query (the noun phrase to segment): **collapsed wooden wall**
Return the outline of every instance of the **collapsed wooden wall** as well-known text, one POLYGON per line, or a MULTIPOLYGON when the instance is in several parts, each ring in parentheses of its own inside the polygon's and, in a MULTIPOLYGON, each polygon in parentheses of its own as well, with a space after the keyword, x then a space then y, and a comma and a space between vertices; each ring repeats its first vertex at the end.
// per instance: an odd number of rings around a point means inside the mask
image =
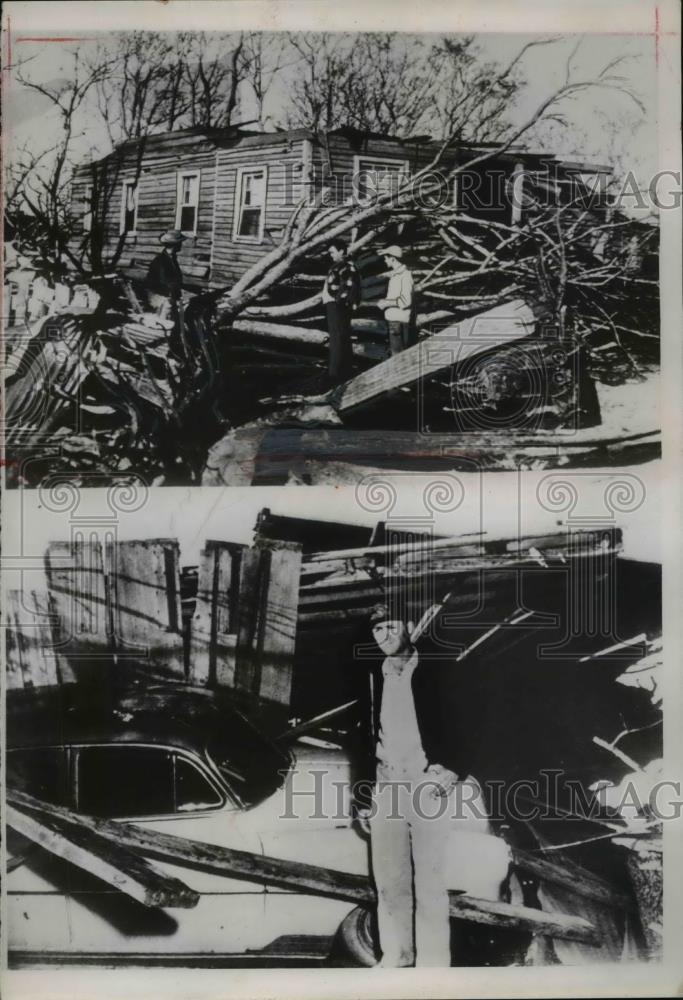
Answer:
POLYGON ((285 705, 290 703, 298 611, 301 544, 287 542, 259 540, 254 548, 218 541, 208 541, 201 555, 196 606, 190 634, 189 677, 192 683, 233 687, 248 695, 285 705))
POLYGON ((233 687, 248 696, 288 706, 291 694, 298 608, 301 544, 263 540, 253 547, 208 540, 201 555, 195 613, 186 627, 183 623, 180 593, 179 545, 176 539, 152 539, 104 544, 95 536, 70 542, 51 542, 45 556, 47 590, 9 593, 7 619, 8 687, 36 687, 74 681, 91 681, 113 664, 143 666, 151 675, 199 685, 233 687))

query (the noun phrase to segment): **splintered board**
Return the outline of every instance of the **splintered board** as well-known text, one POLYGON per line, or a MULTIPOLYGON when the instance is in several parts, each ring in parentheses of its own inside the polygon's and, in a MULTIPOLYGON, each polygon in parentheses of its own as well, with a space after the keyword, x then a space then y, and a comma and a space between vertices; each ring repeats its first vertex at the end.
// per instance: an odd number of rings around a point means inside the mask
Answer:
POLYGON ((338 408, 341 414, 376 400, 395 390, 412 385, 424 378, 476 355, 531 335, 535 326, 535 318, 530 308, 522 300, 514 300, 448 327, 353 378, 343 388, 338 408))

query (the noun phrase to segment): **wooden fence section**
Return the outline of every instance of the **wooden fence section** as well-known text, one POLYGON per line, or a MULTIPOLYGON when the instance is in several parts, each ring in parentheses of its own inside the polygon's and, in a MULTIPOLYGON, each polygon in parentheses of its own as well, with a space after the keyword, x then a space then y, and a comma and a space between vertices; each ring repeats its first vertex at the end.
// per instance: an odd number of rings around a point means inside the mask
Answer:
POLYGON ((233 687, 235 680, 235 655, 237 636, 237 623, 241 560, 244 546, 233 543, 208 540, 200 557, 197 598, 191 625, 189 648, 188 678, 192 684, 233 687))
POLYGON ((73 675, 63 655, 58 652, 59 635, 54 607, 47 591, 21 591, 11 590, 6 595, 6 681, 8 689, 47 686, 73 679, 73 675))
POLYGON ((117 655, 146 661, 157 671, 180 680, 185 679, 185 661, 180 599, 179 546, 177 541, 169 538, 115 543, 107 549, 107 566, 111 606, 113 639, 117 655))
POLYGON ((235 674, 235 687, 250 695, 283 705, 290 704, 298 614, 299 582, 303 546, 297 543, 260 539, 254 548, 244 550, 241 563, 235 674))
POLYGON ((80 538, 67 542, 52 542, 48 547, 45 559, 46 574, 50 593, 58 619, 62 640, 61 651, 72 660, 109 655, 111 646, 109 613, 106 595, 103 549, 101 542, 96 538, 80 538))
POLYGON ((15 593, 9 621, 8 656, 9 686, 56 684, 68 680, 93 680, 107 666, 125 661, 149 668, 151 674, 200 685, 237 688, 251 696, 288 707, 291 695, 298 613, 302 545, 292 542, 260 540, 253 549, 234 543, 208 540, 201 555, 196 604, 188 635, 183 628, 180 593, 179 546, 176 539, 162 539, 101 543, 98 539, 51 543, 45 556, 49 591, 41 598, 34 594, 23 595, 43 624, 36 630, 33 617, 19 614, 22 596, 15 593), (55 659, 55 641, 60 655, 58 672, 55 659))

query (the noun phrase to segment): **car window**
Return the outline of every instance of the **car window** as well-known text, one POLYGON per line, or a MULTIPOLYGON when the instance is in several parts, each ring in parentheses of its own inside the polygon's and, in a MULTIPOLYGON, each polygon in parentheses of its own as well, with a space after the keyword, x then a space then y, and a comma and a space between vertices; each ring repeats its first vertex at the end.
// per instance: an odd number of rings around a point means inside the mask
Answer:
POLYGON ((138 817, 174 813, 174 774, 172 753, 163 748, 134 746, 121 746, 82 747, 78 749, 77 780, 77 798, 79 811, 93 816, 113 818, 122 817, 138 817))
POLYGON ((47 748, 18 749, 7 751, 7 783, 10 787, 31 795, 43 801, 53 804, 67 806, 72 805, 69 794, 66 760, 66 754, 63 748, 47 748))
POLYGON ((234 712, 228 725, 219 734, 212 734, 207 745, 207 750, 220 772, 225 783, 244 806, 251 807, 262 801, 280 787, 290 766, 290 757, 268 740, 243 717, 234 712))
POLYGON ((210 808, 214 808, 222 804, 222 799, 217 791, 193 763, 182 757, 176 755, 175 762, 175 807, 177 812, 190 812, 210 808))

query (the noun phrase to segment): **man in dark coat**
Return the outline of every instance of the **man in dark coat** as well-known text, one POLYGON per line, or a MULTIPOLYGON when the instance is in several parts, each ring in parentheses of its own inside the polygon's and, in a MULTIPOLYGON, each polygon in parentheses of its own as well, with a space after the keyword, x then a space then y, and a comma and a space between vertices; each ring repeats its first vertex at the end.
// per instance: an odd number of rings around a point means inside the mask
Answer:
POLYGON ((373 678, 371 701, 371 737, 377 770, 371 806, 357 811, 359 826, 371 836, 372 865, 378 900, 378 927, 383 966, 394 967, 412 965, 441 967, 450 965, 450 932, 446 856, 457 790, 465 781, 480 798, 482 792, 470 774, 469 752, 458 722, 472 707, 461 702, 450 663, 421 662, 411 637, 412 624, 393 619, 386 606, 378 604, 371 614, 373 638, 385 656, 380 675, 373 678))
POLYGON ((332 244, 328 250, 333 261, 323 289, 322 300, 325 305, 329 338, 329 352, 328 373, 330 383, 335 385, 345 381, 351 376, 353 358, 351 336, 351 318, 360 301, 360 279, 354 263, 347 257, 345 249, 342 244, 332 244))
POLYGON ((163 247, 162 251, 156 255, 150 263, 145 282, 153 305, 160 308, 169 303, 177 303, 181 298, 183 282, 183 275, 177 259, 177 255, 185 238, 182 232, 178 230, 172 230, 164 233, 159 239, 163 247))

